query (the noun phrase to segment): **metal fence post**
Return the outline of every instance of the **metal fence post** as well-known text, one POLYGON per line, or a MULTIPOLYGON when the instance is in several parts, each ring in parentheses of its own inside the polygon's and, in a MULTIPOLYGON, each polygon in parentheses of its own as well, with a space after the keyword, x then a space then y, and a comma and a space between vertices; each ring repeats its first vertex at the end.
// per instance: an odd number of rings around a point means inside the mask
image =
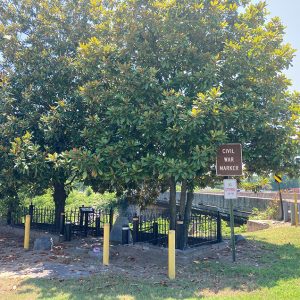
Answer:
POLYGON ((217 242, 222 242, 222 227, 221 223, 222 225, 220 213, 218 210, 217 219, 217 242))
POLYGON ((153 244, 156 245, 158 244, 158 232, 159 234, 158 229, 158 223, 159 222, 155 221, 153 223, 153 244))
MULTIPOLYGON (((82 231, 83 227, 83 223, 84 213, 80 208, 80 216, 79 225, 82 231)), ((84 206, 85 205, 82 205, 82 209, 84 206)))
POLYGON ((123 246, 124 244, 128 244, 129 242, 129 229, 128 224, 127 226, 126 224, 122 226, 122 242, 123 246))
POLYGON ((65 220, 65 213, 61 213, 60 220, 60 231, 59 229, 60 234, 62 234, 63 236, 64 232, 65 220))
POLYGON ((72 229, 72 225, 70 221, 66 221, 68 222, 65 222, 64 234, 65 240, 66 241, 71 241, 72 229))
POLYGON ((135 243, 139 241, 139 218, 136 214, 133 218, 133 234, 132 239, 133 237, 133 243, 135 243))
POLYGON ((86 237, 88 233, 88 226, 89 216, 88 212, 84 212, 85 217, 84 226, 84 236, 86 237))
POLYGON ((34 209, 34 205, 31 203, 29 206, 29 214, 31 218, 31 224, 33 221, 33 217, 34 209))
POLYGON ((183 250, 184 246, 184 222, 181 220, 177 220, 176 227, 176 249, 178 249, 183 250))
POLYGON ((101 234, 100 233, 100 218, 98 215, 95 220, 95 225, 96 227, 95 234, 98 238, 101 234))
POLYGON ((109 220, 110 230, 112 230, 113 224, 114 212, 113 208, 110 208, 109 215, 109 220))

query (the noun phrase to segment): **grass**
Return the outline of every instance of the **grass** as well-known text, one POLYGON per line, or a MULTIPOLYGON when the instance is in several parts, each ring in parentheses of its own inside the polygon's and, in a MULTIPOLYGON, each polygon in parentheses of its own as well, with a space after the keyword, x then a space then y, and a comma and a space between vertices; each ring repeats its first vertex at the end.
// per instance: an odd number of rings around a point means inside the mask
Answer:
MULTIPOLYGON (((222 225, 221 223, 222 231, 222 237, 226 239, 229 239, 231 234, 231 229, 229 223, 229 222, 222 220, 222 225)), ((242 234, 242 235, 247 232, 247 225, 245 224, 241 225, 236 225, 234 228, 234 233, 235 235, 242 234)))
POLYGON ((246 234, 248 241, 247 246, 237 253, 237 262, 233 263, 228 259, 212 259, 195 261, 178 272, 176 280, 172 281, 166 279, 158 282, 154 279, 137 276, 133 277, 130 273, 114 274, 108 274, 75 280, 23 279, 0 279, 0 299, 4 300, 25 299, 104 299, 108 300, 113 299, 139 300, 150 299, 198 299, 202 298, 215 299, 300 299, 300 228, 284 226, 246 234))

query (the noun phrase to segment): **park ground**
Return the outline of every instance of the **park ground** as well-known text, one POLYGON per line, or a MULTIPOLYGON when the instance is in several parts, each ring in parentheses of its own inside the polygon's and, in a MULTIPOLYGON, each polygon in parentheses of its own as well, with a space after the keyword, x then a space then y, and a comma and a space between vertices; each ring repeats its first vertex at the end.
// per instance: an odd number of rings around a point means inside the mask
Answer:
POLYGON ((51 253, 30 251, 24 252, 22 248, 22 237, 3 230, 0 231, 0 300, 29 299, 129 299, 232 299, 300 299, 300 229, 279 223, 272 225, 270 229, 244 234, 248 240, 237 245, 237 261, 232 264, 230 249, 226 243, 211 249, 207 246, 205 251, 198 250, 187 253, 177 252, 177 276, 175 280, 168 280, 167 275, 167 253, 165 249, 149 246, 112 246, 110 266, 106 267, 102 266, 101 261, 89 256, 85 250, 93 245, 101 245, 101 240, 78 240, 68 244, 57 244, 51 253))

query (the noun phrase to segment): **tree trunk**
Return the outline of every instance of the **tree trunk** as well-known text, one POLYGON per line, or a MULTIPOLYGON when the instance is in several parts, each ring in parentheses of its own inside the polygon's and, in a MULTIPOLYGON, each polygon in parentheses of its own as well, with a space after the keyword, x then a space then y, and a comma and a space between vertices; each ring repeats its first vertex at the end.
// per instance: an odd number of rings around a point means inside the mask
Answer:
POLYGON ((181 189, 180 200, 180 208, 179 213, 180 211, 180 217, 182 221, 184 217, 184 216, 186 201, 187 182, 186 178, 185 180, 182 181, 181 189))
POLYGON ((188 239, 188 233, 190 221, 192 204, 194 199, 194 195, 193 188, 189 189, 188 190, 187 195, 187 199, 185 208, 184 219, 184 249, 187 245, 188 239))
POLYGON ((17 190, 11 190, 8 196, 7 216, 7 223, 9 226, 12 222, 12 213, 18 208, 20 201, 18 194, 16 191, 17 190))
POLYGON ((63 213, 65 209, 65 204, 67 196, 67 194, 65 190, 65 186, 64 183, 59 183, 57 182, 53 184, 54 190, 53 196, 55 204, 55 226, 58 231, 60 227, 60 219, 61 213, 63 213))
POLYGON ((176 184, 175 179, 176 178, 172 177, 170 179, 170 196, 169 200, 170 218, 170 230, 175 230, 176 228, 176 184))

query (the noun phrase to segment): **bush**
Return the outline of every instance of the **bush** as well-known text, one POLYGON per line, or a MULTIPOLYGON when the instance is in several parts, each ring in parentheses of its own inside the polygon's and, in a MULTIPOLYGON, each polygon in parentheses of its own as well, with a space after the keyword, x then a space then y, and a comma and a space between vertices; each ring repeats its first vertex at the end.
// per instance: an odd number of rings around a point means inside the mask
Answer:
MULTIPOLYGON (((66 210, 75 209, 81 207, 82 205, 87 206, 91 206, 97 208, 97 209, 102 208, 106 208, 111 206, 115 206, 117 201, 114 193, 106 193, 102 194, 98 193, 94 193, 89 187, 84 191, 74 190, 70 192, 67 198, 66 203, 66 210)), ((53 199, 52 191, 50 188, 46 193, 40 196, 36 196, 31 199, 27 197, 22 201, 22 205, 29 206, 32 200, 32 204, 38 207, 46 207, 53 208, 55 207, 53 199)))
POLYGON ((29 206, 31 203, 32 201, 32 204, 38 207, 45 207, 54 208, 54 204, 53 197, 52 193, 53 193, 51 189, 48 189, 45 194, 33 197, 33 198, 26 197, 21 203, 25 206, 29 206))
POLYGON ((255 220, 273 220, 278 218, 280 210, 279 207, 279 201, 275 198, 276 199, 272 200, 270 204, 265 211, 260 211, 256 208, 253 209, 252 212, 250 219, 255 220))
POLYGON ((269 178, 258 178, 260 177, 246 181, 242 181, 239 186, 240 186, 240 188, 245 190, 248 191, 254 191, 252 192, 257 193, 262 189, 270 189, 270 182, 269 178))
POLYGON ((81 205, 94 207, 98 209, 101 208, 106 208, 112 206, 114 206, 116 202, 116 197, 114 193, 106 193, 102 194, 98 193, 94 193, 92 190, 87 192, 87 190, 84 192, 73 190, 69 195, 66 202, 66 209, 74 209, 83 206, 81 205))
POLYGON ((85 191, 86 196, 88 197, 92 195, 93 193, 93 191, 91 187, 87 187, 85 191))

